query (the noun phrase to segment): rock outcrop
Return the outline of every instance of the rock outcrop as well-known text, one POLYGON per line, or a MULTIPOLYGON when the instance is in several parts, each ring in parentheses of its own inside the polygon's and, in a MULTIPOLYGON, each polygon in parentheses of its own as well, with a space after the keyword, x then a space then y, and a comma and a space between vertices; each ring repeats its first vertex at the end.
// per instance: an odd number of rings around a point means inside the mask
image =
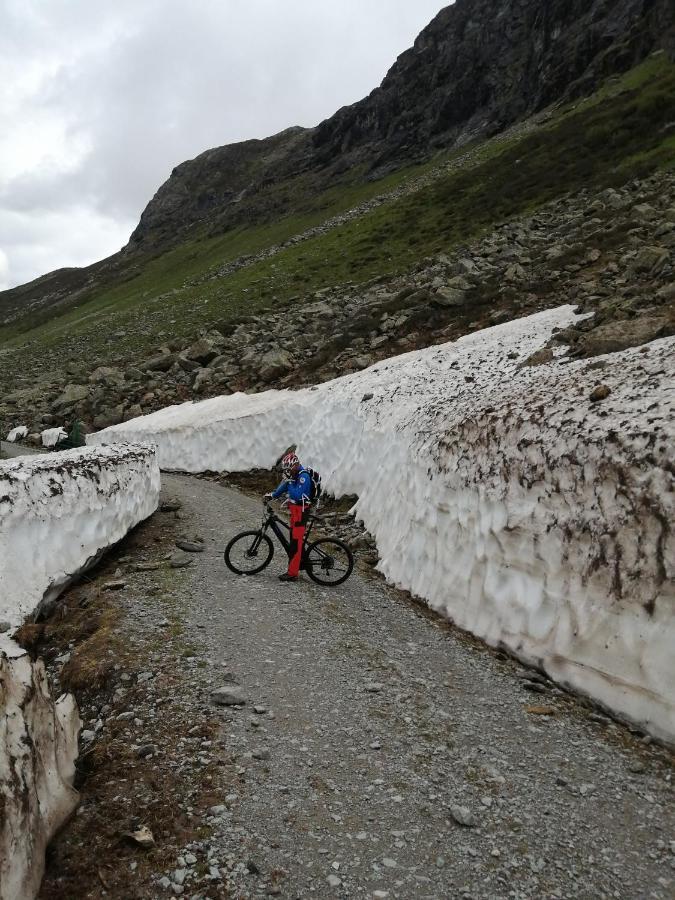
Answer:
POLYGON ((537 0, 460 0, 445 9, 420 33, 413 47, 400 56, 380 86, 364 100, 340 110, 313 130, 293 128, 263 141, 250 141, 211 150, 177 167, 146 208, 128 247, 172 243, 184 229, 203 222, 236 223, 243 212, 248 219, 284 211, 273 198, 275 186, 301 173, 318 187, 357 165, 379 172, 430 156, 434 150, 495 133, 554 102, 589 93, 607 76, 626 71, 659 47, 675 47, 675 11, 670 0, 554 0, 543 5, 537 0))
POLYGON ((322 160, 328 163, 336 158, 362 159, 374 167, 429 153, 429 149, 494 133, 554 102, 590 93, 604 77, 629 69, 656 47, 673 46, 675 17, 671 0, 599 0, 549 0, 544 4, 530 0, 460 0, 445 9, 419 35, 412 48, 400 56, 379 88, 364 100, 341 110, 317 128, 312 141, 322 160))
POLYGON ((197 223, 220 217, 225 210, 229 211, 231 219, 236 220, 242 210, 248 217, 252 209, 263 210, 265 205, 264 196, 267 188, 274 183, 287 178, 308 164, 306 160, 311 148, 310 131, 296 126, 264 140, 252 140, 208 150, 192 160, 184 162, 173 170, 170 177, 159 189, 144 211, 137 227, 131 235, 128 249, 132 250, 145 244, 165 246, 176 242, 176 236, 197 223))

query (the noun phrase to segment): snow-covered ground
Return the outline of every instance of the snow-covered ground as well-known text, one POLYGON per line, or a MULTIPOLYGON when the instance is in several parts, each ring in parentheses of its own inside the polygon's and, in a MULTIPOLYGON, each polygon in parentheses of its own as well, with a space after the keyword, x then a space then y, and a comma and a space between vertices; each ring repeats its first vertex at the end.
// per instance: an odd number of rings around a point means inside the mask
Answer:
POLYGON ((553 678, 582 691, 664 739, 675 741, 675 628, 673 578, 675 550, 668 524, 673 518, 672 446, 674 411, 675 338, 588 361, 567 362, 559 357, 545 365, 520 367, 523 361, 546 343, 555 328, 564 328, 577 318, 569 306, 468 335, 458 341, 393 358, 364 371, 310 389, 224 397, 177 406, 111 428, 89 438, 97 444, 140 439, 156 443, 161 467, 191 472, 270 467, 286 447, 296 443, 302 460, 319 469, 332 493, 358 493, 357 513, 377 539, 382 571, 390 581, 426 599, 433 608, 494 645, 505 645, 526 661, 543 667, 553 678), (601 383, 610 387, 610 395, 594 404, 589 395, 601 383))
POLYGON ((7 442, 13 443, 23 438, 28 434, 28 430, 27 426, 17 426, 8 433, 6 437, 7 442))
POLYGON ((34 662, 11 638, 12 631, 44 603, 53 600, 73 576, 94 562, 105 549, 120 540, 130 528, 152 513, 158 504, 160 479, 155 453, 144 447, 86 448, 47 456, 31 456, 0 463, 0 900, 27 900, 37 894, 43 872, 45 846, 76 805, 77 794, 72 787, 80 721, 74 697, 67 695, 53 701, 42 662, 34 662))
POLYGON ((68 437, 67 433, 63 427, 56 427, 43 430, 41 433, 41 437, 42 445, 46 448, 51 448, 56 446, 59 442, 68 437))

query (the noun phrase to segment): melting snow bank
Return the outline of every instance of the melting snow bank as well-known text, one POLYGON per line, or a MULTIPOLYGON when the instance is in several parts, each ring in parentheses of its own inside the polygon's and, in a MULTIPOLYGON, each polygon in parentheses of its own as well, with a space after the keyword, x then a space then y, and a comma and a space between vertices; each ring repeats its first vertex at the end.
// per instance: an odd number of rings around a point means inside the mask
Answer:
POLYGON ((27 654, 0 652, 0 823, 0 899, 5 900, 22 900, 36 896, 42 878, 46 846, 58 828, 71 814, 77 805, 78 795, 72 786, 78 749, 78 735, 81 724, 74 698, 65 694, 55 703, 50 695, 47 677, 41 660, 33 664, 27 654))
POLYGON ((160 475, 154 451, 139 445, 111 448, 85 448, 44 456, 21 457, 0 464, 0 618, 17 627, 40 606, 56 598, 73 577, 94 563, 106 549, 123 538, 131 528, 155 511, 159 499, 160 475))
POLYGON ((541 366, 520 366, 525 359, 576 318, 569 306, 471 334, 455 342, 395 357, 356 374, 303 391, 230 396, 177 406, 108 429, 90 438, 97 443, 143 439, 156 443, 161 467, 191 472, 270 467, 285 447, 296 442, 302 458, 319 469, 332 493, 358 493, 357 513, 377 539, 381 570, 390 581, 426 599, 432 607, 491 644, 505 646, 558 681, 590 695, 610 709, 668 741, 675 741, 675 627, 673 577, 675 550, 669 524, 673 517, 673 483, 669 457, 673 434, 674 338, 588 361, 553 360, 541 366), (589 397, 600 381, 611 391, 597 403, 589 397))
POLYGON ((107 548, 121 539, 129 529, 152 513, 158 504, 160 476, 154 452, 142 446, 73 450, 49 456, 24 457, 0 464, 0 623, 0 774, 0 900, 22 900, 36 896, 42 876, 45 846, 76 805, 78 795, 72 786, 80 721, 74 698, 68 694, 55 702, 50 695, 46 674, 41 660, 35 663, 8 637, 11 630, 46 603, 52 602, 75 575, 94 563, 107 548))

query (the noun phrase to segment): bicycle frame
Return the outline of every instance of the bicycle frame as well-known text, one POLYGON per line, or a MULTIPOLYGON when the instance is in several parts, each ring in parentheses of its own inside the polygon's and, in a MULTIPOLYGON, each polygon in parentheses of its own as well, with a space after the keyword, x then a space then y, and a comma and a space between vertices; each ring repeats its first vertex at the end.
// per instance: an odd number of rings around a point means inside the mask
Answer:
MULTIPOLYGON (((265 506, 266 513, 261 530, 262 534, 266 533, 268 529, 271 529, 283 547, 289 557, 291 551, 290 530, 290 526, 271 509, 265 506)), ((305 530, 303 546, 303 553, 306 548, 308 543, 308 539, 311 532, 315 517, 310 515, 308 518, 308 524, 305 530)))

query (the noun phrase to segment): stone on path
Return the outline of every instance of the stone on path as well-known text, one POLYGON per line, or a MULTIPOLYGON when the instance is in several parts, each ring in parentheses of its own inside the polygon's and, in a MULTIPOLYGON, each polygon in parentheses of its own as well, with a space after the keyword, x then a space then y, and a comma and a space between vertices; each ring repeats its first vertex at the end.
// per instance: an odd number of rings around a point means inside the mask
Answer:
POLYGON ((204 551, 205 547, 204 542, 192 541, 185 539, 178 539, 175 543, 178 548, 188 553, 200 553, 204 551))
POLYGON ((227 706, 244 705, 246 701, 242 690, 235 686, 229 685, 213 690, 210 695, 211 699, 216 705, 227 706))
POLYGON ((171 568, 177 569, 190 567, 193 563, 193 559, 187 554, 183 552, 172 554, 169 563, 171 568))
POLYGON ((466 807, 458 805, 452 805, 450 808, 450 813, 454 821, 458 824, 464 827, 474 827, 476 824, 476 819, 472 812, 466 807))
POLYGON ((589 396, 589 400, 594 403, 606 399, 611 393, 611 389, 607 385, 601 384, 594 389, 589 396))

